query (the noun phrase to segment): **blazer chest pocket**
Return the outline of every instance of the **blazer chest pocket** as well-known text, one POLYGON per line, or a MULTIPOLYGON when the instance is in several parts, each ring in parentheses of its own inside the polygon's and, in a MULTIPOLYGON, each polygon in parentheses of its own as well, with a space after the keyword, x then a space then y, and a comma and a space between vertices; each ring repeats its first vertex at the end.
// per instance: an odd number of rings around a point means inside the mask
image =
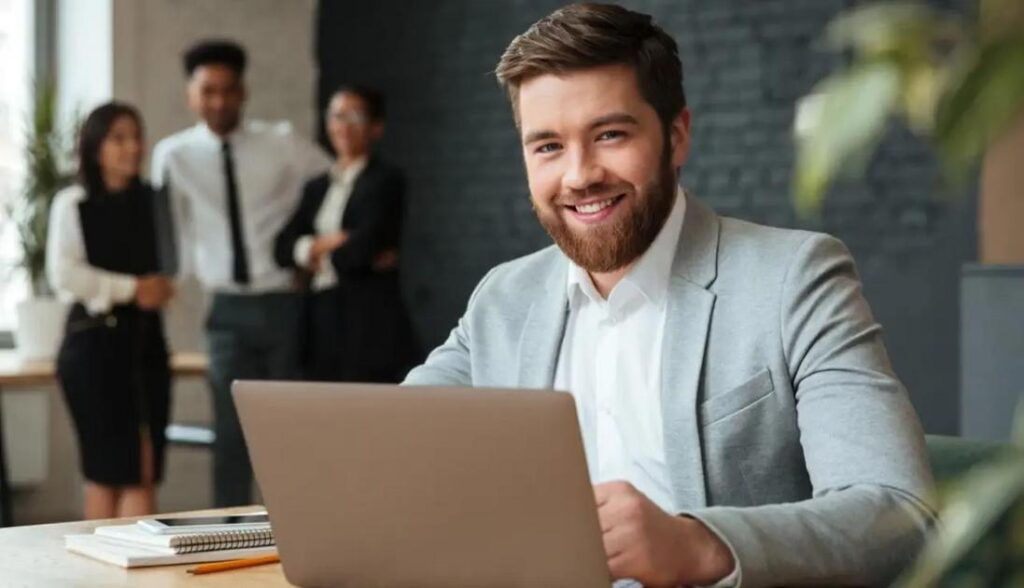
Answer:
POLYGON ((708 398, 700 407, 702 426, 706 427, 738 412, 769 396, 774 390, 770 369, 766 368, 730 391, 708 398))

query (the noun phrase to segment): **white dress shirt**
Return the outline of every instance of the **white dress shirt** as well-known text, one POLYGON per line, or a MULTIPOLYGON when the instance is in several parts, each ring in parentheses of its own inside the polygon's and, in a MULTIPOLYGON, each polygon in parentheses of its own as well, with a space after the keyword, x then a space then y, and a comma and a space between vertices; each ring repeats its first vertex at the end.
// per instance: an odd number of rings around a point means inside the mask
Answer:
POLYGON ((320 148, 295 133, 290 124, 247 121, 225 138, 231 144, 240 203, 243 232, 251 282, 244 286, 233 282, 233 255, 221 139, 202 123, 163 139, 153 148, 152 179, 156 187, 169 181, 179 245, 179 272, 194 273, 207 291, 235 293, 261 293, 289 290, 292 280, 291 272, 278 266, 273 257, 274 240, 296 207, 305 181, 327 170, 331 161, 320 148))
MULTIPOLYGON (((356 182, 368 162, 365 157, 352 162, 342 169, 335 165, 330 169, 331 184, 315 217, 314 224, 315 234, 302 236, 296 241, 293 252, 295 263, 302 267, 310 268, 310 251, 316 237, 340 232, 342 219, 356 182)), ((337 283, 337 276, 334 268, 329 259, 323 259, 313 279, 312 286, 314 290, 319 291, 334 287, 337 283)))
MULTIPOLYGON (((654 242, 605 299, 599 294, 586 270, 570 262, 567 293, 570 307, 556 369, 555 389, 570 391, 576 402, 579 421, 591 481, 595 484, 617 480, 626 480, 668 514, 681 512, 673 494, 665 455, 661 398, 662 346, 666 321, 667 298, 672 266, 685 216, 686 200, 680 188, 670 214, 654 242)), ((738 577, 738 569, 715 587, 734 586, 738 577)), ((616 583, 616 587, 636 585, 628 581, 616 583)))
POLYGON ((606 300, 596 290, 586 270, 571 263, 568 275, 569 312, 556 371, 555 388, 572 392, 575 398, 591 480, 594 484, 615 480, 627 480, 666 512, 678 512, 672 492, 665 459, 661 404, 661 346, 664 331, 668 282, 685 211, 685 199, 680 192, 664 225, 652 244, 627 274, 613 289, 606 300))
POLYGON ((134 300, 136 287, 136 276, 113 272, 94 267, 88 264, 78 205, 86 198, 86 189, 76 184, 62 190, 55 195, 50 212, 46 252, 46 274, 51 285, 60 299, 69 302, 81 302, 90 314, 95 315, 107 312, 116 304, 127 303, 134 300))

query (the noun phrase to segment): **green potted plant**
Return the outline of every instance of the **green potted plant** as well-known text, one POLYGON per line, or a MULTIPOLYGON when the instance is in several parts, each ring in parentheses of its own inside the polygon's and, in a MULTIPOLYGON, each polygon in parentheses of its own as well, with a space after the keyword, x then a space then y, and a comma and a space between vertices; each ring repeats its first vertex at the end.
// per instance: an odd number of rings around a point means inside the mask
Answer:
MULTIPOLYGON (((846 66, 819 83, 797 108, 797 148, 793 195, 797 210, 805 216, 819 213, 830 184, 840 175, 861 171, 894 118, 933 144, 950 186, 964 186, 980 169, 981 249, 983 264, 970 264, 963 269, 961 285, 961 431, 966 437, 1009 441, 1014 406, 1020 402, 1024 368, 1020 358, 1024 340, 1024 234, 1018 227, 1024 211, 1024 41, 1024 3, 1019 0, 978 0, 976 13, 965 16, 943 12, 922 3, 890 2, 861 5, 832 21, 825 35, 828 45, 851 56, 846 66)), ((1024 586, 1024 418, 1017 418, 1016 449, 975 468, 950 483, 942 494, 939 528, 919 562, 902 579, 899 586, 1024 586)))
POLYGON ((25 150, 26 166, 26 180, 21 195, 10 207, 9 212, 17 231, 20 254, 17 264, 29 281, 31 296, 18 304, 15 340, 20 355, 27 359, 43 359, 53 357, 58 346, 67 306, 55 298, 46 278, 46 249, 50 207, 56 193, 70 183, 71 177, 65 170, 68 138, 58 123, 55 85, 49 82, 36 83, 32 111, 28 124, 25 150))
POLYGON ((858 171, 867 161, 894 117, 902 120, 910 129, 933 143, 949 179, 962 181, 968 177, 989 150, 1018 126, 1024 113, 1024 4, 1018 0, 978 0, 976 19, 950 14, 918 2, 889 2, 868 4, 841 15, 830 24, 824 38, 828 47, 851 54, 849 64, 821 81, 798 107, 797 126, 798 147, 794 183, 795 206, 803 214, 817 213, 833 180, 842 172, 858 171))
POLYGON ((939 486, 940 520, 938 529, 916 563, 907 570, 896 584, 896 588, 967 587, 983 586, 995 588, 1024 586, 1024 402, 1018 405, 1013 444, 1002 445, 951 438, 934 437, 928 441, 937 477, 954 474, 939 486))

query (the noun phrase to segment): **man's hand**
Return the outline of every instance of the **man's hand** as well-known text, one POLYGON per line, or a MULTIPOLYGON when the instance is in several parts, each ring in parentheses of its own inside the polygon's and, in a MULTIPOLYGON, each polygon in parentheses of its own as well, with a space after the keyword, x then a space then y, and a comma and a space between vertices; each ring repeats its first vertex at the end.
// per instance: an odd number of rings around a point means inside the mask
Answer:
POLYGON ((341 231, 324 235, 315 238, 309 253, 309 269, 314 273, 318 271, 325 256, 329 256, 333 251, 341 246, 348 240, 348 232, 341 231))
POLYGON ((173 285, 170 279, 164 276, 152 274, 138 277, 136 281, 135 302, 141 308, 147 310, 155 310, 162 307, 170 300, 174 293, 173 285))
POLYGON ((606 556, 611 574, 615 579, 632 578, 647 586, 675 586, 691 584, 711 584, 729 575, 734 567, 731 551, 712 531, 695 519, 670 515, 662 510, 628 482, 617 481, 596 485, 594 488, 606 556))

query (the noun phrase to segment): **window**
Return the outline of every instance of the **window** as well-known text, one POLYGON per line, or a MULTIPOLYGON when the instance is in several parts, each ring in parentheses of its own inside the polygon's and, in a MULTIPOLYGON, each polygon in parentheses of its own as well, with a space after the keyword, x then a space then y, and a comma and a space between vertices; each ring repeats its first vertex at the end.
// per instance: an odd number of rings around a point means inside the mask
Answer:
POLYGON ((27 276, 22 271, 14 269, 19 253, 16 229, 10 221, 8 207, 19 194, 24 182, 25 164, 23 153, 27 122, 30 111, 30 91, 33 77, 34 45, 33 0, 0 0, 0 81, 0 145, 0 331, 11 331, 16 323, 15 307, 29 292, 27 276))

